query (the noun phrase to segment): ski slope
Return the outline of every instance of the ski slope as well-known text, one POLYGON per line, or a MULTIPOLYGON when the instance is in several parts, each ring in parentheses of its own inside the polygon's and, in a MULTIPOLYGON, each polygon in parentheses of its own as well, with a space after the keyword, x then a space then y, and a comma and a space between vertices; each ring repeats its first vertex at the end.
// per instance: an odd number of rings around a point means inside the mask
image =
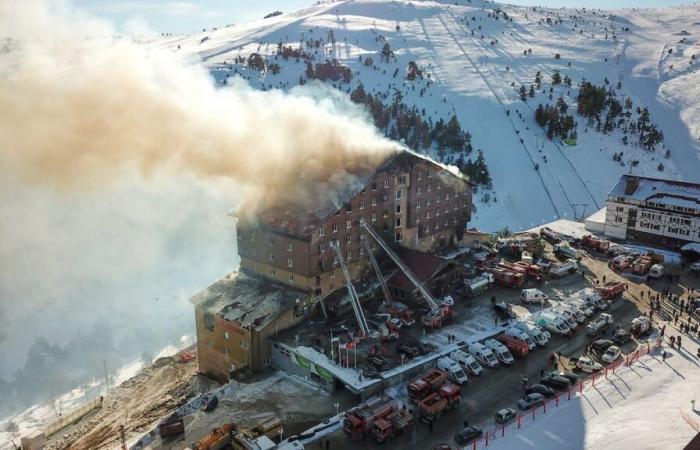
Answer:
POLYGON ((320 4, 271 18, 182 36, 169 36, 148 44, 202 60, 219 82, 239 76, 258 89, 293 89, 305 70, 305 63, 276 57, 277 43, 303 49, 304 40, 319 39, 324 43, 314 54, 315 62, 334 59, 351 68, 354 76, 350 83, 326 83, 349 93, 361 82, 367 92, 385 93, 389 100, 398 89, 407 105, 423 110, 434 121, 455 114, 464 128, 472 134, 474 149, 483 149, 494 184, 488 203, 481 192, 474 196, 477 210, 471 224, 491 231, 507 225, 512 229, 524 229, 559 218, 580 218, 602 207, 607 191, 621 174, 631 172, 642 175, 700 181, 700 77, 691 56, 700 50, 694 36, 700 33, 700 8, 692 6, 655 10, 627 10, 613 11, 536 8, 497 4, 478 0, 453 2, 419 1, 354 0, 320 4), (564 97, 575 112, 576 85, 584 79, 600 85, 607 79, 612 87, 621 81, 620 95, 632 99, 636 106, 649 107, 652 119, 665 134, 665 145, 651 153, 634 145, 624 146, 618 130, 607 135, 588 128, 579 116, 578 144, 571 148, 557 139, 550 141, 533 119, 536 105, 564 97), (254 71, 235 61, 237 57, 247 58, 253 51, 282 66, 279 74, 254 71), (542 89, 524 103, 518 92, 519 86, 533 84, 536 72, 542 73, 542 89), (431 78, 409 82, 403 77, 408 61, 415 61, 431 78), (554 70, 572 78, 574 87, 550 85, 554 70), (379 61, 383 43, 389 43, 396 60, 379 61), (624 151, 623 165, 612 160, 613 153, 624 151), (373 57, 373 67, 362 65, 360 58, 373 57), (672 153, 668 159, 663 156, 667 149, 672 153), (631 160, 639 162, 631 169, 631 160))

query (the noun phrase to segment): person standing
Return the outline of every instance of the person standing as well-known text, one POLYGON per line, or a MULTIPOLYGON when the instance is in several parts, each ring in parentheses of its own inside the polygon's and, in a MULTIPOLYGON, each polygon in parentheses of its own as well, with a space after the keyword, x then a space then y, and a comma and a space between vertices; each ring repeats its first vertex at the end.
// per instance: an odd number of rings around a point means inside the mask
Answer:
POLYGON ((681 341, 682 337, 679 335, 677 339, 677 345, 679 351, 681 348, 681 341))

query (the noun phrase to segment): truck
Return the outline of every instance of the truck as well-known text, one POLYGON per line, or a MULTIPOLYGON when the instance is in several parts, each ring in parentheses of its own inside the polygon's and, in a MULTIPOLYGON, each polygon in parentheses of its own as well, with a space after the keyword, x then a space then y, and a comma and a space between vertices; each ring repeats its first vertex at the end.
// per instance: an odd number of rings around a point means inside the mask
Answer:
POLYGON ((450 380, 459 385, 465 384, 468 382, 468 378, 465 373, 461 367, 457 362, 446 356, 438 359, 438 368, 445 372, 450 380))
POLYGON ((350 410, 343 420, 343 431, 353 440, 359 440, 363 438, 365 434, 371 431, 374 423, 378 420, 389 417, 399 411, 399 400, 388 396, 378 396, 372 398, 350 410))
POLYGON ((548 227, 544 227, 540 229, 540 235, 547 241, 551 244, 556 244, 560 243, 563 239, 560 233, 557 232, 548 227))
POLYGON ((525 272, 526 277, 538 282, 543 280, 543 271, 541 267, 535 264, 523 262, 524 261, 518 261, 511 264, 515 265, 514 266, 522 268, 525 272))
POLYGON ((581 246, 597 252, 607 254, 610 248, 610 241, 603 239, 596 238, 591 235, 584 235, 581 240, 581 246))
POLYGON ((491 338, 484 341, 484 345, 490 349, 496 356, 500 363, 507 365, 513 364, 514 359, 508 348, 503 344, 495 339, 491 338))
POLYGON ((522 288, 525 284, 525 277, 523 274, 501 268, 495 268, 491 270, 493 274, 495 282, 503 286, 515 288, 522 288))
POLYGON ((552 276, 557 277, 561 277, 570 274, 575 273, 578 269, 579 265, 577 260, 573 259, 569 259, 561 263, 553 265, 549 272, 552 276))
POLYGON ((444 384, 447 379, 447 374, 443 371, 437 368, 432 368, 410 383, 407 388, 409 398, 416 402, 423 398, 427 397, 431 393, 437 390, 444 384))
POLYGON ((599 317, 589 323, 586 330, 587 334, 595 336, 601 332, 605 330, 613 323, 613 319, 610 314, 602 313, 599 317))
POLYGON ((651 257, 647 256, 648 255, 643 255, 633 261, 631 265, 631 271, 636 275, 646 275, 649 271, 653 263, 651 257))
POLYGON ((571 330, 566 321, 560 316, 550 311, 543 311, 535 314, 535 323, 540 326, 552 332, 562 335, 568 335, 571 331, 571 330))
POLYGON ((548 342, 551 337, 550 333, 544 330, 535 324, 531 322, 527 321, 517 321, 513 326, 528 334, 538 346, 545 346, 548 342))
POLYGON ((450 358, 457 362, 463 369, 473 375, 477 376, 483 373, 483 369, 475 359, 469 354, 461 350, 456 350, 449 354, 450 358))
POLYGON ((220 427, 215 428, 193 445, 193 450, 220 450, 227 447, 231 443, 232 435, 237 429, 237 425, 233 423, 227 423, 220 427))
POLYGON ((473 342, 467 347, 467 351, 478 361, 482 364, 491 367, 498 367, 498 361, 491 350, 482 344, 478 342, 473 342))
POLYGON ((516 339, 521 341, 528 346, 529 350, 533 350, 536 348, 536 344, 528 334, 517 328, 511 326, 504 331, 505 334, 511 336, 516 339))
POLYGON ((453 383, 447 382, 436 391, 432 393, 422 400, 418 402, 418 413, 421 420, 426 422, 430 422, 440 417, 445 410, 453 409, 457 407, 461 401, 461 389, 453 383))
POLYGON ((489 289, 493 286, 495 280, 493 274, 488 272, 484 272, 484 273, 475 277, 467 279, 464 279, 465 289, 465 294, 471 297, 479 294, 489 289))
POLYGON ((622 294, 626 289, 626 284, 621 281, 610 281, 600 286, 595 288, 596 292, 600 294, 601 298, 604 300, 610 300, 622 294))
POLYGON ((377 442, 382 443, 388 442, 396 436, 404 431, 413 418, 413 414, 409 411, 405 409, 400 409, 384 417, 375 420, 372 426, 372 432, 377 442))
POLYGON ((608 266, 614 271, 620 272, 624 272, 628 270, 628 269, 632 264, 635 259, 633 256, 627 255, 618 255, 613 258, 609 261, 608 266))
POLYGON ((556 256, 575 259, 577 260, 580 259, 580 252, 569 245, 568 242, 562 242, 554 245, 554 252, 556 256))
POLYGON ((517 339, 510 335, 503 333, 497 336, 496 335, 496 340, 501 343, 514 355, 520 358, 527 356, 529 352, 529 348, 527 344, 521 340, 517 339))

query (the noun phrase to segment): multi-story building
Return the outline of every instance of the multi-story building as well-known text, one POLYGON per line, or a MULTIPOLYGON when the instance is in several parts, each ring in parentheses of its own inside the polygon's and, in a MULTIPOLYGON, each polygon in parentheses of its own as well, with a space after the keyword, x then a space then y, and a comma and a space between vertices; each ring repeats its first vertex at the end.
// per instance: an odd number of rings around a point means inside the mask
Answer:
POLYGON ((627 175, 623 175, 609 193, 606 204, 605 234, 611 238, 636 240, 647 243, 677 248, 689 242, 700 242, 700 184, 627 175))
POLYGON ((200 372, 223 382, 239 373, 255 372, 267 363, 271 349, 270 338, 303 320, 319 300, 330 301, 330 308, 339 304, 339 293, 332 294, 345 286, 345 280, 332 244, 337 243, 354 282, 363 279, 369 267, 367 250, 377 247, 359 223, 363 220, 377 231, 387 243, 425 252, 435 251, 455 243, 461 239, 471 215, 472 201, 471 184, 463 176, 440 164, 411 152, 400 152, 390 156, 370 173, 364 174, 362 183, 343 193, 329 193, 329 201, 310 210, 280 209, 265 211, 252 221, 238 223, 237 240, 241 271, 219 280, 194 298, 200 372))
MULTIPOLYGON (((256 222, 238 224, 238 251, 241 258, 241 268, 293 287, 312 292, 317 296, 324 297, 345 284, 336 255, 330 244, 338 242, 353 279, 361 279, 368 266, 365 240, 370 239, 359 224, 362 219, 378 231, 387 243, 426 252, 433 252, 453 244, 461 239, 471 215, 472 203, 471 185, 463 176, 438 163, 411 152, 400 152, 391 156, 378 167, 356 191, 347 193, 343 199, 333 195, 331 203, 310 211, 278 210, 267 212, 256 222)), ((376 247, 374 242, 369 242, 372 249, 376 247)))

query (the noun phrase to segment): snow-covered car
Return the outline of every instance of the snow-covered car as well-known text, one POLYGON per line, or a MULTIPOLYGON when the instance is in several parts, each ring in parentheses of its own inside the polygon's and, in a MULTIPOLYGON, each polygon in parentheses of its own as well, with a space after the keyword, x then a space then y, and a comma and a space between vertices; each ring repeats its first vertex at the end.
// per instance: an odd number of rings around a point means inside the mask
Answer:
POLYGON ((548 398, 556 395, 556 391, 554 389, 543 384, 534 384, 527 387, 526 392, 528 394, 536 393, 540 394, 548 398))
POLYGON ((570 387, 571 383, 566 377, 555 375, 550 374, 545 376, 541 378, 540 382, 544 385, 553 389, 563 391, 561 390, 566 390, 570 387))
POLYGON ((609 363, 611 363, 620 357, 621 353, 621 351, 619 347, 615 346, 610 346, 602 356, 601 358, 604 362, 609 363))
POLYGON ((443 306, 454 306, 454 302, 455 304, 453 297, 449 295, 447 295, 440 300, 440 305, 443 306))
POLYGON ((499 424, 505 424, 515 419, 516 418, 517 412, 512 408, 503 408, 495 413, 495 422, 499 424))
POLYGON ((543 404, 546 398, 542 394, 536 393, 528 394, 517 402, 517 406, 522 410, 528 410, 532 408, 543 404))
POLYGON ((611 340, 607 339, 599 339, 590 344, 591 351, 596 354, 602 354, 606 352, 608 348, 612 347, 615 343, 611 340))
POLYGON ((578 358, 576 365, 581 371, 592 373, 600 371, 603 368, 601 364, 592 360, 589 356, 582 356, 578 358))

